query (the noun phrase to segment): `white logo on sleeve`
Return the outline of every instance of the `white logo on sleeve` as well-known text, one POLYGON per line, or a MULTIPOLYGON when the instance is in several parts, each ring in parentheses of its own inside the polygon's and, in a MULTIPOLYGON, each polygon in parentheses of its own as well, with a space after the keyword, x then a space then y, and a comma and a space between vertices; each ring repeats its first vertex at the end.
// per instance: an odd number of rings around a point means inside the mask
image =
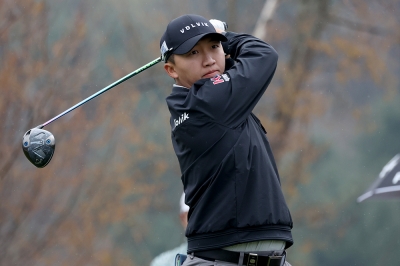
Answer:
POLYGON ((189 119, 189 114, 185 112, 177 119, 174 119, 174 123, 175 127, 176 127, 188 119, 189 119))
POLYGON ((209 79, 213 82, 214 86, 215 85, 222 83, 226 81, 229 81, 230 79, 228 75, 227 74, 223 74, 221 75, 217 75, 214 77, 209 79))
POLYGON ((225 81, 229 81, 230 79, 228 75, 227 74, 223 74, 221 75, 222 77, 225 81))

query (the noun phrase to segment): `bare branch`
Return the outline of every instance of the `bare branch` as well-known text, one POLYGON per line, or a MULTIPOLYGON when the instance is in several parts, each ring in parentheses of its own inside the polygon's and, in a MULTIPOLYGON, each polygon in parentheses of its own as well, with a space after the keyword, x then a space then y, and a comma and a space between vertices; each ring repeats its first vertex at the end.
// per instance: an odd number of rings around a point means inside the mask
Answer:
POLYGON ((364 32, 375 35, 386 36, 390 34, 391 33, 387 30, 383 28, 378 27, 367 24, 361 23, 356 21, 352 21, 346 18, 341 17, 331 14, 329 17, 328 22, 336 25, 345 27, 352 30, 364 32))
POLYGON ((281 0, 266 0, 262 10, 258 19, 254 30, 252 35, 260 39, 264 39, 266 37, 267 29, 267 25, 268 23, 271 19, 277 7, 278 3, 281 0))

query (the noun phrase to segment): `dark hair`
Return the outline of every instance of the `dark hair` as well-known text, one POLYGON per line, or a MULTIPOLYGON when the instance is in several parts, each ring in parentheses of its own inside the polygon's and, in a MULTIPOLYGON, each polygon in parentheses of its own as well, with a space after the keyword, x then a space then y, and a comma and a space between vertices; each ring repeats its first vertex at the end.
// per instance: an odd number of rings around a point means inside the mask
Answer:
POLYGON ((172 54, 168 57, 167 62, 173 63, 171 64, 175 64, 174 55, 175 54, 172 54))

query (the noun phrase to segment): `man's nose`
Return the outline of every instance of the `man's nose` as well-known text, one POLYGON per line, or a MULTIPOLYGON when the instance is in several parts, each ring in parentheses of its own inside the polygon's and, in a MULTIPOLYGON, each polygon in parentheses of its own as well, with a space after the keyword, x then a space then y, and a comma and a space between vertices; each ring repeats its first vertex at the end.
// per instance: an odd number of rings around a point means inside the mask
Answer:
POLYGON ((213 56, 211 55, 213 54, 207 53, 204 56, 204 61, 203 61, 205 66, 209 66, 215 64, 216 61, 215 60, 213 56))

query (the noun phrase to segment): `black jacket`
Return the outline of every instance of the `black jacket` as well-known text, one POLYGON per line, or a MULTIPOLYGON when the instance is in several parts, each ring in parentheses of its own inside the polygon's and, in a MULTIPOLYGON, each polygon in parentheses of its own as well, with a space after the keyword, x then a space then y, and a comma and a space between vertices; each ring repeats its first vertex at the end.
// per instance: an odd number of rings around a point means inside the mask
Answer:
POLYGON ((274 158, 264 129, 259 120, 252 111, 270 83, 276 69, 278 56, 275 50, 268 44, 250 35, 227 32, 228 47, 224 47, 236 62, 232 67, 221 75, 211 79, 200 79, 189 89, 175 85, 171 94, 166 100, 171 114, 172 143, 180 164, 184 189, 186 196, 186 203, 190 208, 186 235, 188 239, 188 252, 220 248, 235 244, 253 241, 273 239, 287 241, 286 248, 293 244, 291 233, 292 219, 281 190, 280 180, 274 158))

